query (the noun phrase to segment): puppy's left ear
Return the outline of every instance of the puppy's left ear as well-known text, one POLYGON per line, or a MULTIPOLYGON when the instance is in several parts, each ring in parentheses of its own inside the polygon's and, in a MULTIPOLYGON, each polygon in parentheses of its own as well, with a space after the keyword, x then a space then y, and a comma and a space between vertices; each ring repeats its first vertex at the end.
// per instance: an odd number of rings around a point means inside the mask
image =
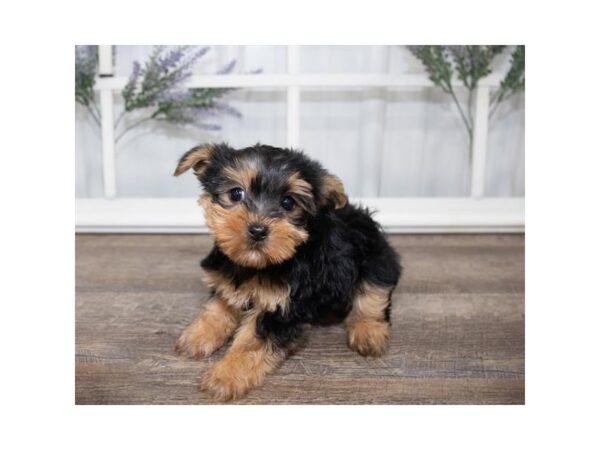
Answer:
POLYGON ((203 144, 193 148, 187 152, 181 157, 173 175, 178 176, 190 169, 193 168, 194 172, 197 177, 200 177, 203 172, 206 168, 215 151, 215 147, 211 144, 203 144))
POLYGON ((342 181, 338 177, 327 172, 325 172, 323 178, 323 184, 321 190, 322 199, 322 204, 329 204, 333 205, 334 209, 338 209, 342 208, 347 204, 348 200, 342 181))

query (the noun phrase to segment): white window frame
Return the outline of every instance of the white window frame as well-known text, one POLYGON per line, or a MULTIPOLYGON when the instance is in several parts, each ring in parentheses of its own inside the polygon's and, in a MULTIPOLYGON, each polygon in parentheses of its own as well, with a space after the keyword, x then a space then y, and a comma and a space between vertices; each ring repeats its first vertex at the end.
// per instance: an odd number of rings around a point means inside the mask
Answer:
MULTIPOLYGON (((524 197, 484 198, 490 90, 500 85, 499 76, 490 76, 480 82, 474 94, 474 118, 470 197, 450 198, 355 198, 350 200, 371 207, 377 211, 376 218, 388 232, 427 233, 470 232, 524 232, 524 197)), ((127 77, 112 77, 112 46, 100 46, 99 56, 100 76, 95 84, 100 96, 104 198, 76 198, 76 232, 204 233, 208 231, 195 199, 161 198, 117 198, 116 177, 113 96, 126 85, 127 77)), ((308 87, 388 87, 409 89, 430 87, 433 83, 424 75, 338 74, 299 74, 299 46, 287 46, 287 74, 219 75, 194 76, 188 83, 188 87, 285 88, 287 92, 287 146, 297 148, 300 140, 300 89, 308 87)))

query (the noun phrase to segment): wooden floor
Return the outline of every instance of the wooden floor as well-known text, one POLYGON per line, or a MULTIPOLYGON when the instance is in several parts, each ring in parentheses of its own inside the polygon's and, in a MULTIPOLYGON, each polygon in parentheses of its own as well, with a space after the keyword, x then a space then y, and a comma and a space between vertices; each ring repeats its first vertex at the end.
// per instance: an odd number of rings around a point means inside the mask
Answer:
MULTIPOLYGON (((364 358, 346 348, 345 332, 341 326, 310 329, 306 344, 260 387, 239 403, 254 404, 524 404, 524 237, 520 235, 395 235, 390 240, 402 256, 404 275, 394 295, 392 313, 392 336, 389 354, 381 359, 364 358)), ((192 404, 213 403, 198 388, 198 376, 222 354, 223 350, 204 361, 190 361, 177 356, 173 350, 176 339, 207 298, 207 291, 199 279, 199 260, 208 250, 212 240, 208 236, 190 235, 78 235, 76 239, 76 404, 192 404)))

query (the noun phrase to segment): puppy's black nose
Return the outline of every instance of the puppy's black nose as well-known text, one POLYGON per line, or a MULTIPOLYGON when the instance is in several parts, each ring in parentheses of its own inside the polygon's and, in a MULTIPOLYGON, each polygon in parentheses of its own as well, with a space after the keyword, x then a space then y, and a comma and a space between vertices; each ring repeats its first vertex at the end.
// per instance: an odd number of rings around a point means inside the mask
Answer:
POLYGON ((255 241, 260 241, 264 240, 268 236, 268 226, 256 223, 254 223, 249 225, 248 230, 250 237, 255 241))

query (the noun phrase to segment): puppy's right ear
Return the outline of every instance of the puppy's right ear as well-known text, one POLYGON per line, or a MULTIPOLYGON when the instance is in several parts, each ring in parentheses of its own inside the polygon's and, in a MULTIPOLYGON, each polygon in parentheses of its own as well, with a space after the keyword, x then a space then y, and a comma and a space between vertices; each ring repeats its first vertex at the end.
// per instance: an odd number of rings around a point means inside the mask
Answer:
POLYGON ((215 151, 215 147, 211 144, 203 144, 198 146, 197 146, 188 151, 181 157, 173 175, 178 176, 190 169, 193 168, 194 172, 197 177, 200 177, 207 166, 215 151))
POLYGON ((323 175, 322 198, 323 196, 322 205, 331 204, 336 209, 343 208, 348 202, 348 198, 345 192, 344 186, 341 180, 337 176, 333 175, 326 171, 323 171, 323 175))

